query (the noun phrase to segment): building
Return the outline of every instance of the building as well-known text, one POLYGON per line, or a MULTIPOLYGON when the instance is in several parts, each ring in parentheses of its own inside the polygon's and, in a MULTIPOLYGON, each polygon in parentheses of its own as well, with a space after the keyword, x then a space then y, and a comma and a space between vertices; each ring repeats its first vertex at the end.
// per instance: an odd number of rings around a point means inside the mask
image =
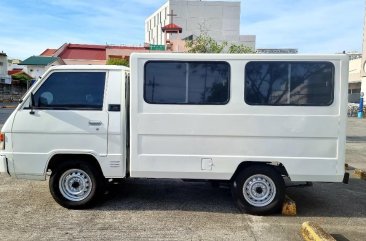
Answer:
POLYGON ((129 60, 130 55, 135 52, 141 53, 152 52, 162 52, 158 50, 151 50, 145 47, 135 46, 118 46, 108 45, 106 48, 106 58, 107 60, 113 58, 125 59, 129 60))
POLYGON ((298 53, 298 49, 288 48, 270 49, 264 48, 260 48, 262 49, 256 49, 256 53, 261 54, 296 54, 298 53))
MULTIPOLYGON (((364 18, 363 33, 363 40, 362 55, 361 66, 360 64, 361 72, 361 93, 362 91, 365 95, 366 93, 366 14, 364 18)), ((366 102, 366 98, 364 98, 365 103, 366 102)))
POLYGON ((102 65, 106 63, 106 45, 95 45, 77 44, 65 43, 50 56, 61 58, 66 65, 85 65, 89 64, 96 65, 102 65))
POLYGON ((57 50, 58 49, 50 49, 48 48, 39 55, 41 56, 53 56, 54 54, 57 50))
POLYGON ((4 85, 9 84, 10 86, 11 82, 11 77, 7 74, 8 70, 8 61, 6 53, 2 52, 0 52, 0 84, 4 85))
POLYGON ((106 64, 108 59, 112 58, 123 59, 129 59, 129 56, 134 52, 155 52, 160 50, 151 50, 147 47, 139 46, 128 46, 106 45, 75 44, 69 43, 64 43, 60 48, 56 49, 47 49, 40 54, 40 56, 47 57, 45 56, 58 58, 62 60, 63 64, 70 65, 102 65, 106 64))
POLYGON ((198 36, 202 33, 206 33, 215 40, 220 42, 225 41, 243 44, 255 50, 255 35, 240 35, 240 1, 212 1, 190 0, 169 0, 145 20, 145 42, 149 44, 158 45, 166 45, 166 42, 175 38, 180 39, 193 38, 194 36, 198 36), (181 33, 171 34, 164 33, 163 29, 170 24, 174 24, 176 28, 180 28, 182 29, 181 33))
POLYGON ((348 102, 353 103, 359 103, 361 90, 362 77, 361 76, 361 66, 362 58, 358 58, 356 59, 351 59, 349 62, 349 79, 348 98, 348 102))
POLYGON ((362 53, 358 52, 345 52, 344 50, 343 54, 345 53, 349 56, 349 60, 359 59, 362 58, 362 53))
POLYGON ((60 58, 56 57, 36 56, 31 56, 19 64, 27 67, 25 71, 25 72, 33 78, 37 80, 38 78, 42 76, 47 69, 52 66, 61 65, 65 63, 60 58))

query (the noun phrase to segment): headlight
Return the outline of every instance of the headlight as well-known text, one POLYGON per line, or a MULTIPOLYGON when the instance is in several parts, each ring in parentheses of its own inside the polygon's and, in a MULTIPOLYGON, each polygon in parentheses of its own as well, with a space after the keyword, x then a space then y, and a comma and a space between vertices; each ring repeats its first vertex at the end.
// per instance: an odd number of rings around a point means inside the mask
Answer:
POLYGON ((5 148, 5 134, 4 133, 0 133, 0 150, 4 150, 5 148))

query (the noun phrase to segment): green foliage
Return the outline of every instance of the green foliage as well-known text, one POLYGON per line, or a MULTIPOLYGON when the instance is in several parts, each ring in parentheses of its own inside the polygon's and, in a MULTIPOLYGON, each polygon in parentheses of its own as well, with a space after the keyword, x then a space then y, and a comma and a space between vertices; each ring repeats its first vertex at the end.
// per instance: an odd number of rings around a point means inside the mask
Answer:
POLYGON ((224 50, 227 45, 227 42, 224 42, 221 44, 217 42, 209 36, 205 34, 202 34, 196 38, 192 40, 187 40, 186 43, 186 47, 188 48, 188 52, 191 53, 220 53, 224 50))
POLYGON ((18 73, 11 75, 11 76, 13 80, 17 80, 19 81, 21 85, 27 85, 27 81, 31 80, 32 78, 28 75, 22 72, 19 73, 18 73))
POLYGON ((233 44, 235 43, 230 44, 226 41, 219 43, 212 38, 208 35, 204 33, 192 40, 186 40, 186 47, 188 48, 188 52, 191 53, 253 53, 252 49, 248 47, 241 44, 233 44))
POLYGON ((228 53, 244 54, 247 53, 247 54, 250 53, 254 53, 252 49, 250 47, 246 46, 245 46, 242 44, 232 44, 229 46, 228 53))
POLYGON ((115 58, 111 58, 107 60, 107 65, 120 65, 124 66, 129 67, 129 61, 125 59, 115 58))

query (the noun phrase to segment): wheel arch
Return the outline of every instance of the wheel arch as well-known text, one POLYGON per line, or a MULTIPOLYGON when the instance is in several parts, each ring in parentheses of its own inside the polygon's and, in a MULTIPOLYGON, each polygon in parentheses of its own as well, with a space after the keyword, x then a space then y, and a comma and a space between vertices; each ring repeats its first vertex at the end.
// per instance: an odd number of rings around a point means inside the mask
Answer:
POLYGON ((97 159, 94 155, 85 153, 76 154, 72 154, 58 153, 59 154, 54 154, 49 160, 46 168, 45 173, 49 171, 49 169, 52 173, 52 170, 56 168, 60 164, 73 162, 75 161, 81 163, 81 162, 86 163, 93 166, 104 176, 101 166, 97 159))
POLYGON ((281 175, 289 177, 288 173, 284 165, 280 162, 269 162, 251 161, 244 161, 240 163, 233 174, 230 180, 233 181, 240 172, 242 170, 251 166, 257 165, 270 166, 275 170, 281 174, 281 175))

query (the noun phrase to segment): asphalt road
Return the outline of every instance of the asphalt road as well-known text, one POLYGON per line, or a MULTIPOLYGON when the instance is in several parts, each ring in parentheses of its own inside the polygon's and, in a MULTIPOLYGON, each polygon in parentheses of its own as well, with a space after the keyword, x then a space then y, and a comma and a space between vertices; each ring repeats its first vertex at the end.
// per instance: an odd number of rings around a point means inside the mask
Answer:
MULTIPOLYGON (((302 240, 299 233, 302 222, 313 221, 318 223, 339 240, 366 240, 366 181, 351 179, 348 185, 337 183, 315 183, 313 187, 301 188, 287 188, 287 194, 296 201, 298 212, 297 217, 286 217, 279 215, 264 217, 253 216, 239 213, 232 201, 229 189, 225 187, 215 188, 206 183, 189 183, 176 180, 130 179, 119 185, 112 186, 110 192, 104 196, 104 200, 91 210, 67 210, 54 202, 49 192, 47 182, 19 180, 0 175, 0 240, 302 240)), ((366 121, 350 118, 348 128, 347 159, 360 166, 365 161, 366 151, 364 136, 366 136, 366 121)), ((0 121, 4 118, 3 109, 0 109, 0 121)))
POLYGON ((13 110, 14 109, 10 109, 0 108, 0 127, 2 127, 2 126, 5 122, 8 117, 9 117, 13 110))

